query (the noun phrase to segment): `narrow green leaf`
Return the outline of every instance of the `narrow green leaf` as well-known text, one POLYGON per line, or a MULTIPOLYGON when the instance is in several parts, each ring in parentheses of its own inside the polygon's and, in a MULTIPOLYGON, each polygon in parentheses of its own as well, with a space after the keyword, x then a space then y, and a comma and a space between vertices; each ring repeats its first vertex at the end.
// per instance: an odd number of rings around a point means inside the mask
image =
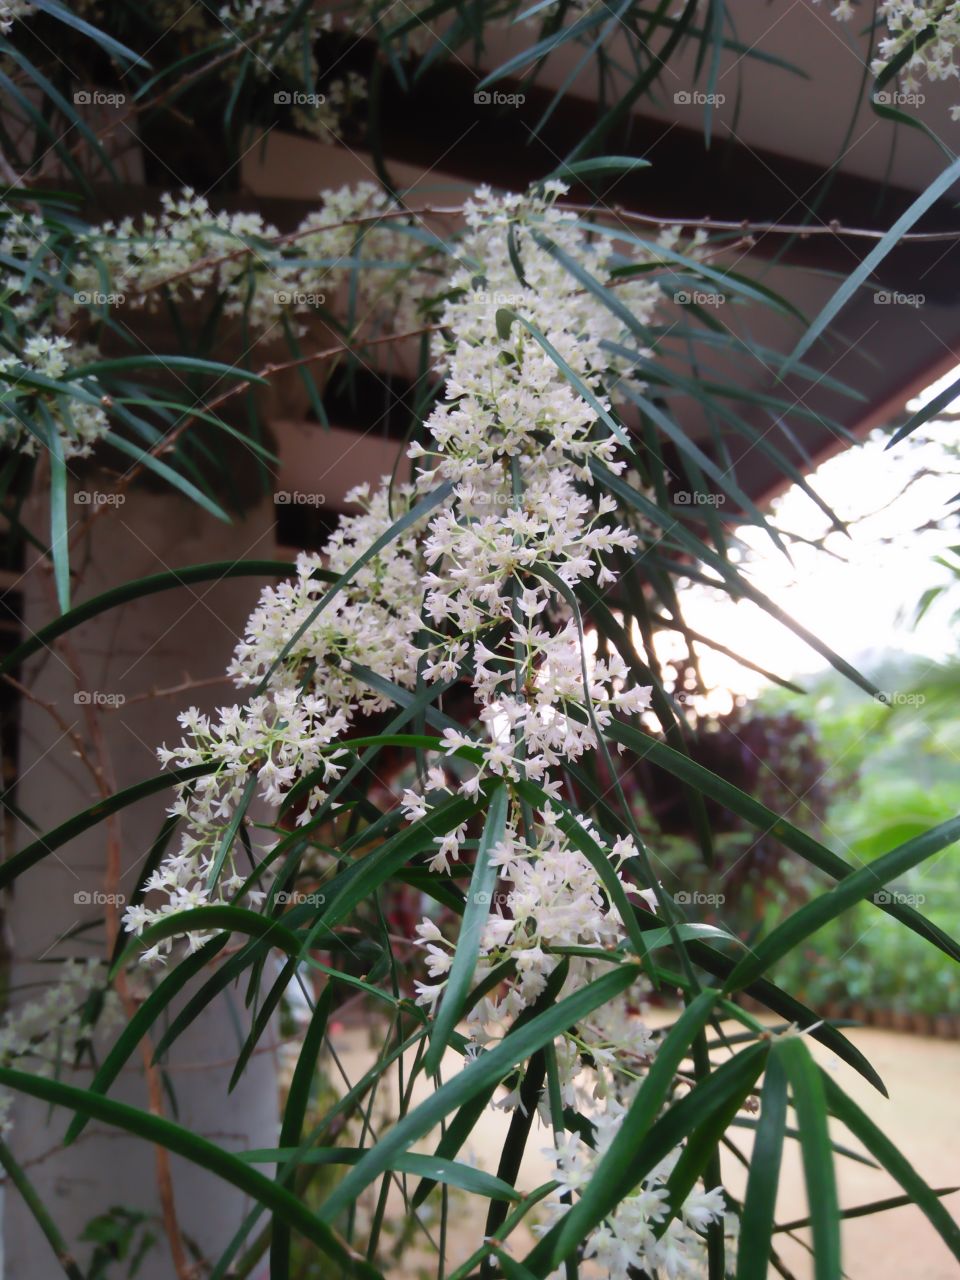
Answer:
POLYGON ((423 817, 381 844, 365 857, 351 864, 326 887, 326 898, 314 924, 303 939, 302 954, 306 954, 317 938, 347 917, 357 904, 371 895, 392 875, 417 854, 432 847, 435 837, 444 835, 466 821, 477 809, 477 801, 463 796, 457 796, 430 811, 423 817))
POLYGON ((725 985, 725 991, 733 991, 758 977, 807 937, 868 895, 879 895, 885 884, 960 839, 960 815, 901 845, 841 880, 834 888, 812 900, 795 912, 763 939, 739 962, 725 985))
MULTIPOLYGON (((840 1210, 840 1218, 844 1220, 874 1215, 896 1208, 913 1206, 918 1202, 914 1196, 909 1194, 890 1197, 840 1210)), ((807 1217, 777 1224, 775 1228, 776 1233, 795 1232, 811 1226, 811 1219, 807 1217)), ((932 1189, 932 1195, 937 1198, 956 1194, 960 1189, 956 1187, 932 1189)))
MULTIPOLYGON (((296 1067, 289 1088, 280 1133, 279 1142, 281 1150, 270 1155, 269 1162, 289 1161, 295 1154, 300 1143, 303 1125, 309 1103, 318 1057, 326 1035, 328 1019, 333 1003, 334 983, 329 980, 317 1002, 298 1054, 296 1067)), ((271 1280, 289 1280, 291 1231, 286 1224, 275 1223, 271 1234, 270 1268, 271 1280)), ((261 1153, 244 1153, 241 1158, 251 1161, 261 1153)), ((277 1169, 277 1179, 279 1183, 286 1170, 277 1169)))
POLYGON ((149 356, 137 355, 96 361, 70 369, 64 376, 64 381, 73 380, 126 370, 149 368, 208 374, 220 380, 226 378, 265 385, 269 385, 267 378, 236 365, 178 355, 149 356))
POLYGON ((782 1065, 792 1092, 792 1099, 797 1118, 809 1209, 812 1223, 814 1272, 815 1280, 842 1280, 841 1248, 836 1178, 828 1126, 827 1107, 821 1073, 800 1036, 792 1035, 775 1041, 771 1054, 782 1065))
POLYGON ((821 655, 837 670, 870 695, 875 696, 879 691, 875 685, 761 592, 730 562, 707 546, 674 518, 596 461, 591 461, 591 471, 603 486, 665 530, 680 548, 714 570, 722 580, 722 584, 733 598, 749 599, 790 630, 821 655))
POLYGON ((244 908, 224 904, 199 907, 172 913, 147 928, 125 950, 112 969, 113 974, 139 954, 142 949, 172 937, 193 932, 205 932, 209 930, 224 930, 228 933, 237 932, 260 940, 292 957, 300 957, 302 939, 275 919, 244 908))
POLYGON ((223 834, 216 856, 211 866, 206 885, 206 891, 209 896, 215 888, 219 877, 250 804, 255 796, 258 782, 257 774, 252 774, 248 779, 223 834))
POLYGON ((900 442, 920 426, 933 418, 960 396, 960 379, 956 379, 944 390, 915 412, 901 428, 897 429, 885 448, 890 449, 900 442))
POLYGON ((492 849, 503 839, 507 817, 509 793, 505 784, 501 783, 493 790, 466 898, 466 903, 453 960, 431 1034, 429 1047, 424 1058, 424 1068, 431 1076, 437 1071, 451 1033, 460 1017, 463 1000, 469 989, 476 966, 481 936, 489 915, 492 894, 497 876, 497 867, 491 860, 492 849))
MULTIPOLYGON (((515 1081, 516 1075, 512 1073, 506 1079, 488 1082, 463 1103, 449 1122, 445 1124, 434 1154, 444 1158, 455 1158, 488 1108, 499 1084, 515 1081)), ((529 1024, 555 1005, 569 974, 569 962, 565 957, 549 974, 543 990, 534 1003, 523 1009, 507 1031, 504 1040, 513 1043, 529 1024)), ((468 1004, 471 1009, 502 982, 516 975, 515 961, 500 963, 469 995, 468 1004)), ((415 1210, 421 1205, 435 1184, 431 1179, 423 1178, 411 1198, 411 1207, 415 1210)))
POLYGON ((0 889, 7 887, 21 874, 76 836, 96 825, 105 818, 139 800, 176 785, 210 773, 216 768, 216 764, 202 764, 168 772, 134 785, 96 803, 27 846, 17 854, 0 864, 0 889))
MULTIPOLYGON (((840 881, 854 874, 854 868, 847 862, 755 799, 698 764, 647 734, 619 721, 614 721, 607 728, 608 737, 634 751, 641 759, 646 758, 699 789, 706 795, 746 820, 759 830, 772 835, 813 865, 840 881)), ((877 901, 879 909, 899 920, 955 960, 960 962, 960 947, 943 931, 912 908, 894 900, 889 902, 877 901)))
POLYGON ((357 558, 342 575, 333 582, 304 621, 286 643, 256 689, 257 694, 263 692, 273 674, 306 633, 321 613, 358 571, 373 559, 387 546, 409 528, 443 502, 453 491, 452 481, 446 481, 429 493, 411 508, 357 558))
POLYGON ((203 985, 187 1002, 169 1023, 155 1046, 154 1063, 160 1062, 166 1052, 179 1036, 209 1005, 217 995, 239 977, 243 970, 255 962, 260 951, 251 942, 220 965, 203 985))
MULTIPOLYGON (((428 1178, 486 1198, 503 1198, 517 1202, 521 1197, 514 1187, 499 1178, 466 1164, 429 1155, 406 1152, 397 1156, 390 1165, 391 1170, 428 1178)), ((263 1149, 238 1153, 240 1158, 251 1163, 269 1163, 286 1161, 291 1165, 356 1165, 368 1152, 368 1148, 344 1147, 315 1147, 304 1150, 288 1146, 275 1149, 263 1149)))
MULTIPOLYGON (((187 566, 124 583, 76 606, 34 633, 11 653, 0 665, 0 675, 13 669, 34 653, 48 645, 59 636, 100 614, 134 599, 198 582, 217 581, 243 576, 287 576, 295 572, 296 567, 292 562, 263 560, 223 561, 187 566)), ((318 571, 316 576, 332 578, 326 571, 318 571)))
POLYGON ((141 55, 128 48, 100 29, 87 22, 55 0, 33 0, 32 5, 33 9, 46 13, 91 39, 107 53, 125 63, 134 64, 149 68, 151 64, 141 55))
POLYGON ((736 1280, 767 1280, 787 1111, 787 1080, 779 1057, 771 1056, 767 1064, 761 1100, 761 1109, 752 1153, 741 1221, 736 1280))
MULTIPOLYGON (((707 1120, 735 1094, 742 1093, 759 1074, 768 1053, 767 1044, 754 1044, 723 1064, 703 1079, 687 1094, 671 1105, 645 1132, 635 1134, 631 1150, 622 1150, 619 1170, 615 1170, 617 1185, 609 1188, 604 1200, 611 1205, 617 1204, 702 1123, 707 1120)), ((558 1240, 570 1213, 555 1224, 525 1259, 525 1263, 536 1276, 543 1277, 555 1266, 563 1251, 558 1248, 558 1240)), ((565 1247, 571 1250, 577 1248, 578 1240, 570 1238, 565 1247)))
POLYGON ((960 159, 955 159, 912 203, 835 292, 819 313, 782 366, 778 376, 783 379, 795 363, 806 353, 844 306, 853 294, 872 274, 901 238, 932 205, 949 191, 960 176, 960 159))
POLYGON ((51 546, 58 603, 62 615, 68 611, 70 606, 70 577, 67 505, 67 474, 62 439, 49 411, 41 400, 39 407, 46 425, 47 446, 49 451, 51 487, 50 494, 50 516, 51 546))
POLYGON ((638 1142, 654 1122, 675 1080, 675 1076, 695 1037, 709 1021, 718 994, 715 990, 706 989, 690 1003, 669 1033, 660 1043, 656 1055, 612 1141, 578 1200, 559 1222, 550 1251, 550 1266, 555 1267, 583 1241, 589 1233, 633 1187, 632 1172, 638 1142))
POLYGON ((210 499, 196 486, 172 468, 150 453, 112 431, 107 431, 102 438, 121 452, 132 458, 138 463, 161 477, 205 510, 226 523, 230 523, 230 518, 222 508, 210 499))
POLYGON ((17 1163, 5 1142, 0 1138, 0 1163, 10 1182, 26 1205, 48 1243, 62 1270, 69 1280, 85 1280, 84 1276, 44 1203, 42 1198, 28 1178, 21 1166, 17 1163))
POLYGON ((515 72, 547 56, 566 43, 577 39, 586 32, 606 20, 608 15, 606 5, 596 9, 588 11, 568 27, 564 27, 509 58, 478 83, 477 88, 482 90, 510 76, 515 72))
POLYGON ((517 1063, 528 1057, 578 1021, 628 988, 636 979, 640 971, 637 965, 622 965, 549 1008, 487 1052, 481 1053, 458 1074, 402 1119, 370 1150, 321 1207, 320 1216, 325 1221, 331 1221, 343 1211, 363 1189, 387 1169, 394 1158, 434 1128, 444 1116, 486 1088, 501 1081, 517 1063))
POLYGON ((940 1201, 938 1196, 919 1175, 897 1147, 825 1071, 821 1075, 830 1111, 866 1148, 899 1184, 930 1221, 954 1256, 960 1261, 960 1225, 940 1201))
POLYGON ((342 1269, 344 1275, 370 1280, 383 1280, 381 1273, 372 1265, 361 1260, 319 1219, 296 1197, 231 1153, 169 1120, 59 1081, 8 1068, 0 1068, 0 1085, 49 1103, 85 1113, 91 1118, 123 1130, 165 1148, 233 1185, 301 1233, 342 1269))
MULTIPOLYGON (((173 970, 167 974, 143 1002, 129 1020, 89 1085, 89 1093, 105 1095, 145 1035, 186 985, 225 945, 228 935, 224 934, 211 939, 192 955, 183 958, 173 970)), ((68 1126, 63 1145, 70 1145, 85 1127, 88 1117, 79 1111, 68 1126)))
POLYGON ((613 155, 595 157, 570 163, 562 162, 552 175, 565 181, 569 180, 576 181, 587 175, 598 173, 619 172, 619 173, 632 172, 642 168, 650 167, 651 162, 638 157, 613 155))
MULTIPOLYGON (((827 1047, 855 1070, 886 1098, 888 1094, 882 1079, 862 1052, 835 1027, 828 1022, 820 1022, 817 1014, 767 978, 756 979, 745 988, 746 993, 783 1018, 788 1024, 810 1029, 807 1034, 827 1047)), ((734 969, 736 960, 691 937, 688 948, 691 960, 715 977, 726 978, 734 969)))

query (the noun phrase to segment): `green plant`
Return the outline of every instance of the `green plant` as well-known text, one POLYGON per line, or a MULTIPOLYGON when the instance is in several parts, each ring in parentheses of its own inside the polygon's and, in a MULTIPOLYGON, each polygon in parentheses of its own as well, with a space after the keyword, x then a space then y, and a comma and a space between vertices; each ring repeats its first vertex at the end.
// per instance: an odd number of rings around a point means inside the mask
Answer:
MULTIPOLYGON (((877 930, 904 946, 892 1001, 926 978, 913 953, 960 959, 958 943, 910 887, 960 836, 960 817, 896 796, 882 822, 864 825, 850 808, 850 845, 796 825, 772 792, 735 785, 699 761, 683 696, 700 641, 683 623, 681 584, 696 576, 791 627, 884 717, 879 686, 762 595, 744 571, 724 503, 785 551, 784 533, 741 486, 718 422, 810 491, 780 439, 814 412, 782 388, 826 381, 806 358, 853 295, 960 173, 955 159, 876 242, 809 324, 787 300, 724 258, 731 227, 661 228, 571 199, 568 185, 645 168, 642 158, 603 154, 607 137, 685 46, 714 98, 721 53, 742 53, 720 0, 680 8, 533 6, 538 36, 483 80, 478 91, 580 45, 618 92, 550 173, 538 173, 525 193, 479 191, 444 238, 401 198, 379 155, 377 87, 387 69, 407 83, 410 18, 388 27, 377 5, 370 125, 383 187, 334 192, 288 236, 251 214, 223 219, 202 196, 168 193, 160 215, 94 225, 75 216, 75 200, 29 186, 30 157, 20 155, 7 223, 8 294, 2 299, 7 467, 16 531, 54 572, 59 611, 2 662, 5 673, 117 605, 230 573, 284 579, 264 589, 230 671, 249 699, 210 715, 184 710, 180 745, 160 752, 168 772, 117 792, 101 758, 90 765, 99 799, 51 832, 37 833, 0 868, 4 888, 36 875, 72 840, 148 796, 173 787, 176 801, 142 864, 121 925, 115 894, 106 916, 107 973, 68 1008, 62 1000, 7 1027, 0 1085, 71 1113, 67 1144, 93 1120, 137 1136, 218 1176, 254 1205, 213 1262, 213 1275, 250 1276, 268 1255, 271 1280, 309 1273, 380 1280, 414 1231, 426 1237, 447 1280, 574 1276, 593 1261, 614 1278, 684 1271, 722 1280, 738 1236, 737 1280, 757 1280, 781 1264, 773 1241, 783 1141, 799 1142, 817 1280, 840 1280, 842 1261, 833 1120, 860 1141, 960 1258, 960 1232, 935 1191, 810 1054, 812 1037, 883 1092, 879 1073, 817 1004, 873 991, 856 940, 877 930), (393 343, 419 347, 417 386, 444 375, 414 402, 406 437, 414 476, 361 487, 320 554, 285 563, 201 564, 122 584, 72 608, 66 505, 71 458, 111 446, 220 517, 226 438, 269 468, 255 392, 281 370, 298 373, 321 426, 336 372, 348 390, 361 362, 393 343), (286 996, 300 990, 307 1015, 285 1095, 276 1146, 238 1153, 165 1115, 157 1063, 235 985, 248 996, 229 1087, 242 1078, 286 996), (803 864, 809 901, 746 885, 750 929, 736 928, 709 877, 717 851, 751 849, 756 835, 768 848, 767 870, 803 864), (743 385, 742 366, 772 353, 705 314, 706 296, 799 326, 796 344, 762 397, 743 385), (333 1018, 353 999, 379 1041, 372 1067, 332 1098, 316 1087, 333 1018), (83 283, 126 283, 144 314, 169 313, 181 355, 148 357, 83 283), (660 856, 654 799, 636 793, 642 767, 673 780, 705 871, 660 856), (494 1101, 511 1115, 495 1173, 471 1166, 463 1149, 494 1101), (743 1202, 723 1188, 721 1153, 760 1102, 743 1202), (552 1131, 551 1177, 535 1191, 517 1185, 538 1114, 552 1131), (450 1274, 442 1243, 462 1196, 470 1197, 474 1252, 450 1274), (116 1079, 139 1050, 154 1088, 149 1112, 114 1099, 116 1079), (18 519, 44 458, 51 506, 49 540, 18 519), (680 689, 661 668, 654 639, 675 630, 688 650, 680 689), (691 400, 713 431, 709 449, 680 426, 675 407, 691 400), (639 1005, 679 996, 663 1034, 651 1035, 639 1005), (312 331, 291 321, 291 286, 308 280, 312 331), (104 1009, 114 988, 127 1015, 103 1054, 104 1009), (76 323, 102 348, 68 363, 69 331, 76 323), (185 396, 128 376, 143 369, 182 380, 185 396), (745 994, 778 1019, 772 1032, 737 1000, 745 994), (266 340, 279 327, 290 359, 268 359, 266 340), (219 411, 237 400, 249 410, 243 431, 219 411), (607 55, 622 27, 630 62, 607 55), (147 985, 142 1002, 129 995, 131 974, 147 985), (391 1193, 403 1220, 387 1227, 391 1193), (85 1087, 66 1068, 91 1067, 85 1087)), ((199 16, 184 52, 135 76, 145 124, 165 119, 171 93, 195 128, 213 103, 235 142, 265 107, 249 42, 199 16)), ((316 88, 311 6, 273 10, 255 48, 316 88)), ((428 11, 453 25, 413 66, 482 39, 489 19, 524 16, 514 7, 441 4, 428 11)), ((70 1280, 80 1272, 26 1172, 4 1148, 3 1166, 70 1280)), ((139 1221, 116 1211, 91 1225, 101 1274, 116 1254, 140 1264, 139 1221)), ((38 0, 37 40, 52 20, 92 39, 85 20, 38 0)), ((181 1280, 191 1264, 167 1215, 167 1239, 181 1280)), ((99 33, 102 72, 129 52, 99 33)), ((146 48, 154 12, 122 17, 146 48)), ((57 120, 61 95, 25 68, 57 120)))

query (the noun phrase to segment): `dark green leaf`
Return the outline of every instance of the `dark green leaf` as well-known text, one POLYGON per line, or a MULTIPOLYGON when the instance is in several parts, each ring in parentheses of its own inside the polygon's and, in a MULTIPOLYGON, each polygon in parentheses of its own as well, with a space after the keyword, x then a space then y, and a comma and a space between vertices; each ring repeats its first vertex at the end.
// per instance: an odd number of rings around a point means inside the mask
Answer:
POLYGON ((821 1073, 800 1036, 792 1035, 775 1041, 772 1054, 782 1065, 792 1092, 792 1099, 797 1118, 809 1209, 812 1222, 814 1272, 816 1280, 842 1280, 839 1210, 834 1162, 829 1133, 826 1102, 821 1073))
POLYGON ((756 1131, 741 1221, 736 1280, 767 1280, 769 1269, 769 1254, 773 1230, 787 1110, 787 1082, 780 1059, 774 1055, 768 1059, 761 1099, 761 1109, 756 1131))
POLYGON ((503 840, 508 810, 508 789, 502 782, 492 792, 482 835, 477 852, 454 956, 431 1034, 429 1047, 424 1058, 424 1069, 431 1075, 437 1071, 450 1036, 461 1016, 462 1005, 475 972, 481 936, 490 913, 490 905, 498 869, 491 859, 492 850, 503 840))

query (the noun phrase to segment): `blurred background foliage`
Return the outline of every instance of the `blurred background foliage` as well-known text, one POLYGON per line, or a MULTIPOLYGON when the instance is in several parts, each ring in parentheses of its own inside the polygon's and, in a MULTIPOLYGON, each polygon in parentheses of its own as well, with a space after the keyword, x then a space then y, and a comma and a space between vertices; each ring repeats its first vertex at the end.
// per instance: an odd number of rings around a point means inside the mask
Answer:
MULTIPOLYGON (((955 711, 960 690, 960 657, 939 665, 919 656, 893 653, 867 672, 884 692, 884 700, 867 701, 835 672, 827 671, 800 680, 806 693, 771 687, 724 715, 692 716, 691 752, 698 761, 743 788, 860 867, 949 817, 960 809, 960 730, 955 711)), ((778 966, 774 978, 805 1003, 829 1014, 930 1033, 960 1036, 960 987, 950 962, 865 902, 826 926, 778 966)), ((684 829, 683 812, 657 778, 647 778, 637 799, 638 814, 660 841, 663 859, 700 900, 693 906, 721 918, 747 941, 770 931, 802 902, 827 888, 829 880, 784 847, 772 833, 755 833, 732 814, 717 814, 716 865, 705 867, 694 837, 684 829)), ((890 887, 951 934, 960 930, 960 864, 946 855, 929 861, 890 887)))

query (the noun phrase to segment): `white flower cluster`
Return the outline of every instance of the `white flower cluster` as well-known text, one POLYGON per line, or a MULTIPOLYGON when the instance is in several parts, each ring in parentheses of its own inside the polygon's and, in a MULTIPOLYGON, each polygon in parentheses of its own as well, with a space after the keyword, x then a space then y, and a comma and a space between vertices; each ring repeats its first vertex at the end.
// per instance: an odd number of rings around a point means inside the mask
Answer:
MULTIPOLYGON (((960 76, 958 53, 960 49, 960 0, 880 0, 876 13, 876 23, 886 25, 887 34, 878 42, 878 56, 870 66, 875 76, 879 76, 906 50, 913 48, 913 52, 903 64, 898 78, 904 94, 914 95, 919 92, 924 78, 932 83, 954 79, 960 76)), ((851 0, 839 0, 831 15, 839 21, 850 21, 857 11, 851 0)), ((960 120, 960 103, 950 108, 953 121, 960 120)))
POLYGON ((0 33, 6 35, 10 33, 16 20, 30 16, 33 11, 34 7, 30 0, 0 0, 0 33))
MULTIPOLYGON (((736 1215, 726 1212, 723 1194, 719 1187, 708 1191, 699 1186, 687 1196, 677 1217, 673 1218, 658 1237, 657 1227, 666 1220, 670 1198, 664 1186, 681 1152, 678 1147, 620 1202, 604 1224, 593 1233, 584 1250, 585 1258, 593 1260, 610 1280, 628 1280, 639 1273, 674 1280, 694 1280, 708 1273, 704 1231, 712 1222, 724 1220, 725 1262, 728 1275, 735 1271, 739 1221, 736 1215)), ((555 1163, 559 1195, 575 1196, 588 1184, 597 1165, 617 1133, 627 1106, 612 1099, 594 1121, 594 1145, 588 1145, 578 1133, 565 1134, 556 1147, 545 1152, 555 1163)), ((548 1225, 561 1216, 566 1207, 558 1198, 549 1202, 551 1213, 548 1225)), ((550 1280, 562 1280, 563 1272, 558 1270, 550 1280)))
POLYGON ((74 348, 70 340, 59 336, 38 333, 26 340, 21 356, 0 355, 0 375, 5 392, 0 410, 0 446, 17 448, 20 452, 32 456, 36 454, 40 441, 25 423, 34 421, 39 429, 56 430, 65 459, 88 456, 95 442, 107 432, 110 423, 100 405, 77 398, 68 391, 30 381, 33 374, 52 384, 61 383, 72 367, 86 363, 95 354, 88 348, 74 348))
MULTIPOLYGON (((0 1030, 0 1066, 17 1066, 38 1075, 52 1076, 60 1073, 63 1064, 72 1062, 82 1042, 91 1032, 83 1018, 83 1010, 88 996, 98 990, 103 992, 103 1004, 97 1021, 100 1029, 108 1029, 122 1021, 120 1000, 116 993, 107 987, 105 965, 100 961, 67 959, 59 970, 59 981, 46 987, 40 999, 25 1002, 6 1012, 0 1030)), ((9 1115, 15 1095, 3 1089, 0 1093, 0 1134, 8 1133, 12 1126, 9 1115)))
POLYGON ((278 336, 285 320, 296 334, 306 332, 305 320, 319 305, 344 316, 348 289, 354 330, 407 332, 421 323, 423 302, 436 290, 440 252, 405 233, 409 218, 396 216, 397 204, 372 182, 322 192, 322 207, 310 213, 293 234, 284 238, 258 214, 213 212, 207 200, 188 189, 176 196, 164 192, 160 214, 106 222, 78 237, 76 254, 62 257, 40 215, 8 209, 0 230, 1 282, 10 312, 28 336, 16 354, 0 354, 5 396, 0 418, 0 444, 34 455, 40 442, 28 424, 44 429, 53 422, 67 458, 85 456, 110 427, 106 412, 88 394, 69 394, 29 380, 34 374, 54 384, 99 355, 91 342, 74 343, 66 333, 87 331, 85 317, 118 307, 121 323, 127 308, 161 309, 167 296, 184 305, 217 295, 225 317, 244 317, 253 335, 261 340, 278 336), (50 313, 38 305, 47 299, 29 284, 37 267, 64 281, 50 313))
MULTIPOLYGON (((516 974, 502 994, 486 996, 471 1009, 467 1022, 473 1044, 479 1048, 502 1036, 516 1017, 541 995, 565 948, 588 948, 611 952, 626 943, 626 934, 617 910, 609 905, 592 863, 564 837, 548 804, 539 814, 535 844, 520 838, 513 822, 492 855, 503 887, 484 929, 474 981, 480 985, 503 961, 511 960, 516 974)), ((637 1009, 647 990, 638 984, 579 1023, 575 1032, 554 1041, 563 1104, 589 1116, 594 1127, 593 1146, 573 1132, 543 1153, 553 1162, 557 1188, 548 1201, 544 1231, 562 1216, 590 1178, 610 1144, 656 1050, 656 1041, 637 1009)), ((674 1279, 707 1275, 705 1229, 714 1221, 725 1221, 727 1269, 734 1271, 738 1218, 727 1213, 722 1189, 697 1186, 682 1204, 681 1214, 658 1233, 657 1226, 666 1221, 669 1198, 664 1186, 679 1156, 678 1148, 643 1180, 585 1240, 584 1257, 597 1263, 608 1280, 629 1280, 638 1273, 674 1279)), ((426 919, 416 929, 434 983, 417 983, 420 1002, 432 1007, 441 996, 455 949, 432 920, 426 919)), ((597 978, 609 965, 597 958, 572 954, 559 999, 597 978)), ((615 867, 637 853, 632 841, 627 838, 616 841, 608 852, 615 867)), ((431 865, 444 870, 447 856, 457 856, 454 839, 447 836, 431 865)), ((513 1108, 522 1102, 519 1084, 496 1105, 513 1108)), ((544 1123, 550 1124, 548 1101, 542 1097, 538 1107, 544 1123)), ((600 834, 583 818, 580 824, 601 844, 600 834)), ((651 890, 641 895, 654 907, 651 890)), ((561 1269, 550 1280, 561 1280, 566 1273, 561 1269)))
MULTIPOLYGON (((438 465, 420 470, 412 486, 383 487, 371 497, 364 487, 347 496, 366 508, 342 521, 321 555, 300 555, 296 580, 265 590, 236 652, 231 674, 240 687, 258 684, 269 674, 266 690, 245 707, 222 708, 216 725, 190 711, 180 718, 190 736, 162 758, 186 765, 215 761, 216 767, 183 810, 194 829, 169 887, 172 902, 210 900, 202 885, 217 838, 254 766, 270 799, 275 799, 319 766, 337 776, 335 745, 354 716, 390 707, 390 699, 366 686, 353 669, 365 667, 402 688, 414 687, 419 669, 425 681, 451 681, 474 659, 473 689, 488 737, 480 770, 461 784, 466 795, 475 795, 484 777, 531 778, 555 795, 550 769, 596 745, 594 723, 602 726, 614 712, 644 711, 650 690, 626 687, 626 669, 616 656, 592 665, 586 689, 579 635, 568 608, 537 571, 556 575, 568 586, 590 576, 602 584, 613 578, 603 559, 615 550, 634 552, 638 535, 609 523, 613 502, 595 501, 578 489, 593 456, 621 470, 607 435, 597 431, 596 415, 525 329, 498 339, 485 294, 509 284, 507 236, 512 222, 529 261, 530 276, 519 307, 599 393, 603 335, 623 341, 622 325, 579 287, 567 269, 534 240, 530 230, 543 227, 583 263, 601 271, 602 259, 571 217, 553 208, 559 186, 534 202, 483 193, 469 208, 464 257, 482 266, 483 287, 454 277, 460 300, 450 302, 444 317, 456 335, 452 349, 438 348, 437 357, 450 366, 445 400, 426 423, 438 465), (439 478, 454 482, 449 500, 393 539, 313 618, 326 585, 313 574, 323 563, 334 573, 344 572, 439 478), (512 492, 514 463, 520 488, 512 492)), ((652 315, 656 296, 645 282, 634 300, 640 314, 652 315)), ((321 781, 311 791, 302 822, 327 798, 321 781)), ((132 923, 139 929, 151 918, 148 911, 132 923)))
POLYGON ((60 439, 65 458, 89 455, 93 444, 108 430, 108 420, 99 405, 50 385, 42 385, 30 379, 40 378, 49 384, 60 383, 70 371, 92 359, 96 352, 87 345, 78 346, 57 332, 46 314, 37 310, 37 291, 25 282, 33 273, 26 270, 28 265, 48 270, 55 278, 63 269, 51 254, 46 254, 49 233, 40 214, 9 210, 0 230, 0 258, 24 264, 25 273, 7 264, 0 273, 0 283, 11 315, 31 333, 17 354, 0 353, 0 384, 4 392, 0 416, 0 447, 14 447, 31 456, 36 454, 40 441, 27 424, 43 432, 52 423, 60 439))
MULTIPOLYGON (((230 674, 240 687, 258 687, 248 704, 223 707, 212 721, 192 709, 179 717, 186 736, 160 758, 181 766, 208 764, 212 771, 183 790, 174 810, 185 820, 181 844, 152 877, 150 903, 127 911, 126 926, 135 933, 185 907, 232 899, 246 882, 230 856, 211 885, 225 828, 254 776, 262 798, 275 803, 306 779, 300 823, 313 819, 345 766, 345 733, 358 715, 396 707, 391 697, 364 682, 365 668, 398 688, 467 679, 477 710, 478 734, 447 728, 422 786, 405 790, 400 803, 410 821, 429 817, 450 790, 476 800, 485 784, 510 787, 506 827, 492 855, 501 887, 482 933, 476 980, 510 960, 513 974, 470 1012, 471 1052, 480 1052, 539 997, 555 968, 567 957, 561 997, 591 982, 610 965, 603 955, 626 947, 628 933, 593 864, 572 840, 560 807, 562 767, 598 746, 596 735, 615 713, 638 714, 648 707, 650 689, 630 686, 627 668, 616 654, 590 661, 565 592, 588 578, 602 586, 615 580, 614 558, 637 551, 639 534, 614 522, 615 503, 590 494, 592 460, 619 472, 624 466, 597 412, 606 385, 633 375, 624 352, 632 341, 623 324, 582 281, 584 270, 607 284, 615 258, 608 240, 594 239, 554 202, 564 188, 552 183, 535 198, 497 197, 482 189, 466 211, 467 231, 447 296, 435 361, 447 371, 444 397, 425 424, 428 446, 410 449, 420 463, 411 485, 350 494, 363 510, 342 520, 321 555, 300 555, 295 579, 265 590, 236 651, 230 674), (385 544, 330 600, 319 567, 342 575, 439 481, 451 486, 448 498, 385 544), (523 781, 541 788, 541 802, 527 807, 510 785, 523 781), (573 381, 543 345, 560 353, 573 381)), ((599 1106, 598 1127, 613 1126, 656 1049, 637 1010, 645 992, 639 984, 556 1041, 563 1096, 571 1103, 589 1086, 599 1106)), ((633 1264, 675 1276, 694 1274, 703 1260, 703 1227, 724 1215, 721 1191, 693 1193, 679 1222, 656 1239, 660 1173, 592 1236, 586 1247, 624 1280, 633 1264)), ((417 982, 419 1002, 431 1009, 443 994, 453 950, 435 921, 426 918, 417 929, 431 982, 417 982)), ((640 321, 653 319, 659 295, 651 272, 620 284, 620 295, 640 321)), ((436 837, 429 867, 442 875, 461 859, 467 824, 436 837)), ((582 817, 584 834, 603 850, 616 874, 638 852, 630 837, 610 841, 582 817)), ((147 960, 163 959, 172 944, 169 938, 146 952, 147 960)), ((263 899, 260 887, 242 890, 254 905, 263 899)), ((569 1151, 557 1166, 574 1176, 569 1151)))
POLYGON ((166 291, 178 302, 195 302, 212 293, 223 297, 225 316, 243 316, 260 336, 272 332, 287 316, 300 333, 308 309, 341 301, 352 273, 355 277, 354 324, 414 322, 419 298, 433 278, 420 269, 425 256, 421 245, 400 229, 409 219, 395 217, 398 205, 372 182, 321 192, 322 207, 310 213, 291 235, 284 237, 258 214, 213 212, 206 198, 187 188, 177 196, 164 192, 160 214, 104 222, 86 237, 84 262, 73 269, 72 282, 78 293, 60 304, 64 320, 76 315, 79 299, 98 295, 105 267, 115 296, 126 305, 161 309, 166 291), (397 276, 407 262, 415 264, 414 278, 402 289, 397 288, 397 276), (365 265, 354 271, 351 264, 360 257, 365 265), (388 215, 383 222, 369 221, 381 214, 388 215))

